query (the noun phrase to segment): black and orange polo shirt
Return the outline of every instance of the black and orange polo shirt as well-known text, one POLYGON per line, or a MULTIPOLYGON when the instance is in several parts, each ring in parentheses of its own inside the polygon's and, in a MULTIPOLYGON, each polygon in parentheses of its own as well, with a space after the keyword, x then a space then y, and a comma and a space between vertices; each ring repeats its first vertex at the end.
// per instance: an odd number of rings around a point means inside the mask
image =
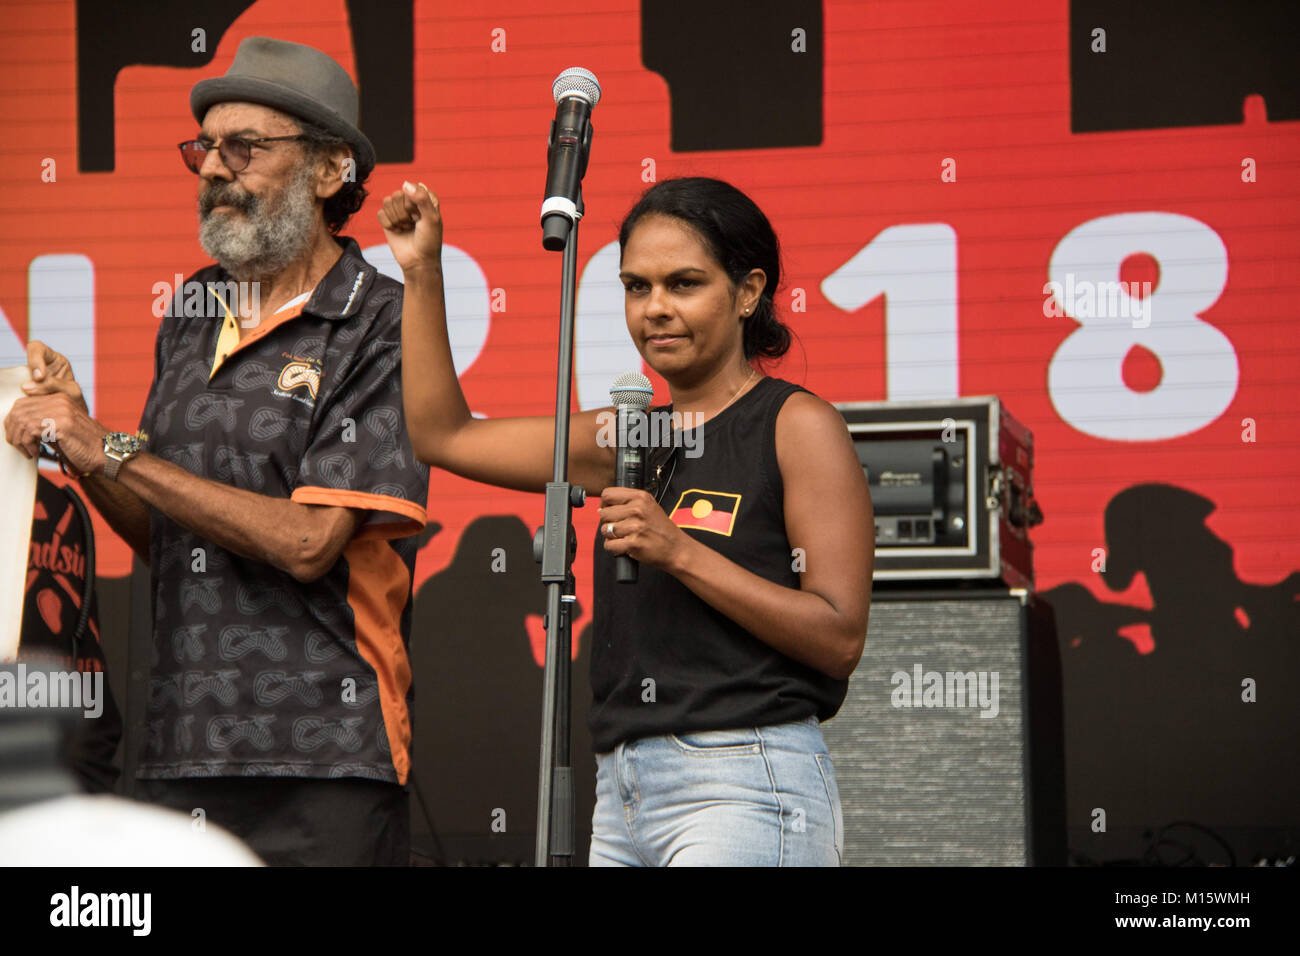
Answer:
MULTIPOLYGON (((309 297, 268 316, 238 337, 224 306, 188 309, 179 291, 157 334, 154 378, 140 424, 149 451, 201 477, 272 497, 364 509, 367 516, 333 569, 306 585, 273 567, 227 551, 153 509, 150 541, 154 636, 146 735, 138 776, 148 778, 215 776, 361 777, 405 783, 410 763, 412 685, 408 653, 416 538, 426 521, 428 469, 413 457, 402 410, 400 344, 402 286, 365 261, 355 240, 341 237, 342 256, 309 297)), ((214 264, 187 278, 183 292, 202 286, 216 302, 230 287, 230 276, 214 264)))

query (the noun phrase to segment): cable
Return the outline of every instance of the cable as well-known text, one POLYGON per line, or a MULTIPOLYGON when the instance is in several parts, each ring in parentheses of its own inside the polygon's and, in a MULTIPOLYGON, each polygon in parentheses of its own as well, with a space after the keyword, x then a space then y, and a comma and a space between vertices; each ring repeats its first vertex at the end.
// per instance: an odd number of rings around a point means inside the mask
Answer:
POLYGON ((85 562, 81 604, 77 623, 71 635, 72 666, 76 667, 80 657, 80 643, 89 620, 91 602, 94 594, 95 580, 95 546, 93 526, 90 517, 82 499, 70 485, 64 485, 62 489, 76 511, 83 531, 85 562))
POLYGON ((435 854, 434 863, 440 866, 446 866, 446 853, 442 846, 432 819, 430 808, 420 788, 418 776, 415 772, 414 758, 408 775, 421 807, 423 815, 433 841, 435 854))
POLYGON ((1194 865, 1205 866, 1210 865, 1199 858, 1197 849, 1189 844, 1181 844, 1166 838, 1167 831, 1177 828, 1188 828, 1201 832, 1222 847, 1228 857, 1228 866, 1237 867, 1237 860, 1234 852, 1228 842, 1207 827, 1191 821, 1176 821, 1160 828, 1155 835, 1143 858, 1147 865, 1158 866, 1185 866, 1194 865), (1160 857, 1159 849, 1166 846, 1177 848, 1185 852, 1183 858, 1175 862, 1167 862, 1160 857))

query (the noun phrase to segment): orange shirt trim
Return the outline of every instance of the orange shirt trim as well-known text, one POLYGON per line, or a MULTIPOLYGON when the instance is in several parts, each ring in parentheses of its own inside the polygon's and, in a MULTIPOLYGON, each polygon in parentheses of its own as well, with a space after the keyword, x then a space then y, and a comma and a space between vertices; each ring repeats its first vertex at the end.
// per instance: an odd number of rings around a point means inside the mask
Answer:
POLYGON ((356 538, 343 551, 349 570, 348 602, 354 614, 356 644, 361 655, 377 674, 381 709, 392 760, 400 784, 406 784, 410 768, 411 718, 405 700, 412 681, 410 661, 400 633, 400 621, 410 593, 411 581, 401 557, 384 541, 356 538))
POLYGON ((229 307, 215 291, 209 290, 222 304, 227 312, 219 338, 210 375, 210 380, 220 367, 229 357, 248 345, 257 341, 278 327, 300 315, 308 299, 273 314, 269 321, 261 322, 246 335, 241 337, 237 321, 229 307))
POLYGON ((425 509, 416 503, 386 495, 343 489, 336 489, 314 486, 302 486, 292 491, 291 500, 306 504, 346 507, 395 513, 409 520, 368 526, 360 531, 356 539, 377 538, 399 538, 418 533, 427 525, 427 514, 425 509))

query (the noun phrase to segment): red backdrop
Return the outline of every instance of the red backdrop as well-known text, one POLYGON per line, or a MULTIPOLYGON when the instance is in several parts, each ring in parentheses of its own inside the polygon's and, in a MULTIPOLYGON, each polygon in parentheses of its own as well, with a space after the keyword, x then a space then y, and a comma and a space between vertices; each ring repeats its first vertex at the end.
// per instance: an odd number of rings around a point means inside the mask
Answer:
MULTIPOLYGON (((784 243, 788 276, 778 297, 801 342, 775 371, 834 401, 996 393, 1036 435, 1038 496, 1048 520, 1035 533, 1039 587, 1075 580, 1113 601, 1093 572, 1105 505, 1118 490, 1149 480, 1179 484, 1217 503, 1210 527, 1234 547, 1238 577, 1269 585, 1300 565, 1300 448, 1293 418, 1300 354, 1289 311, 1300 288, 1296 179, 1300 125, 1268 122, 1259 98, 1244 101, 1242 125, 1072 134, 1068 8, 1064 0, 1024 6, 1009 2, 825 3, 823 138, 818 147, 677 153, 670 146, 670 99, 665 79, 642 66, 640 6, 631 0, 591 4, 556 0, 543 16, 532 3, 495 0, 470 7, 415 3, 414 163, 380 165, 369 183, 375 195, 419 179, 439 192, 462 287, 452 301, 468 364, 461 377, 473 409, 489 416, 546 413, 553 399, 559 256, 541 250, 538 219, 553 76, 578 63, 602 80, 581 237, 580 400, 590 407, 630 355, 607 252, 620 218, 651 175, 710 174, 734 181, 768 212, 784 243), (1111 317, 1054 314, 1044 283, 1152 280, 1150 324, 1111 317)), ((3 201, 0 205, 0 364, 16 364, 29 334, 63 344, 82 380, 93 381, 94 415, 109 428, 135 430, 152 371, 154 284, 206 264, 196 239, 195 184, 173 145, 196 132, 187 93, 196 80, 225 72, 241 38, 261 34, 313 44, 354 69, 345 5, 258 1, 211 43, 216 57, 199 68, 131 66, 119 72, 115 90, 116 162, 113 172, 78 172, 75 9, 73 1, 0 4, 3 201)), ((540 520, 541 500, 434 473, 429 515, 444 526, 420 554, 417 583, 448 564, 464 527, 480 514, 517 514, 532 528, 540 520)), ((130 570, 127 548, 100 526, 99 574, 119 577, 130 570)), ((367 247, 383 244, 372 199, 345 231, 367 247)), ((576 571, 588 615, 590 551, 581 547, 576 571)), ((580 539, 591 541, 595 513, 578 513, 580 539)), ((1147 604, 1141 575, 1123 600, 1147 604)))

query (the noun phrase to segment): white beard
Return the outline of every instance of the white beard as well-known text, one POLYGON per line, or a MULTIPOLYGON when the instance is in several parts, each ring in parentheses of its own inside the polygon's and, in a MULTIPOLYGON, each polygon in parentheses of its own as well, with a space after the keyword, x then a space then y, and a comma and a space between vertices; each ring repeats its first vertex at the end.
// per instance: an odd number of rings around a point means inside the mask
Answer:
POLYGON ((296 175, 279 194, 264 198, 230 191, 231 184, 223 184, 224 188, 209 190, 207 197, 199 200, 199 240, 203 249, 236 280, 244 281, 280 273, 303 254, 309 246, 317 213, 317 200, 312 186, 313 166, 305 161, 296 175), (210 210, 214 203, 234 205, 242 212, 226 211, 215 214, 210 210))

